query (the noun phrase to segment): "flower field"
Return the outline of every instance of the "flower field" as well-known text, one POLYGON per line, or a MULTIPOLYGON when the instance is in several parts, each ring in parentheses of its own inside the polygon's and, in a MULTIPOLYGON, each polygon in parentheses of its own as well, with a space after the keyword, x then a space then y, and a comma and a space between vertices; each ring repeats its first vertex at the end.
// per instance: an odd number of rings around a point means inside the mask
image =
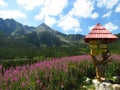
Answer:
MULTIPOLYGON (((29 64, 27 65, 22 66, 10 67, 9 69, 5 70, 5 68, 2 67, 4 66, 0 66, 0 90, 80 90, 82 86, 84 81, 85 81, 85 77, 94 78, 95 76, 95 70, 93 65, 92 64, 90 59, 91 59, 90 55, 79 55, 81 56, 76 56, 57 58, 53 58, 50 60, 41 61, 30 65, 29 64)), ((112 58, 113 58, 113 62, 108 66, 108 73, 105 75, 109 75, 109 77, 111 77, 110 75, 117 75, 119 74, 120 64, 120 55, 113 55, 112 58), (112 71, 110 70, 114 70, 114 72, 112 71)))

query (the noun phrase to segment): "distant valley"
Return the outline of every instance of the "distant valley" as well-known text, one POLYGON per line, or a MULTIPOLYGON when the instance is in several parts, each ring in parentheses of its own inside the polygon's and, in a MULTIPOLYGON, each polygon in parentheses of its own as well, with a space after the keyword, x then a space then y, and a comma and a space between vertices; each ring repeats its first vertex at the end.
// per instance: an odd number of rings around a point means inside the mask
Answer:
MULTIPOLYGON (((30 56, 33 57, 39 55, 43 55, 47 53, 46 57, 47 56, 49 56, 50 54, 54 54, 53 55, 50 56, 54 56, 54 55, 55 52, 55 56, 62 56, 74 55, 85 54, 89 52, 88 46, 89 45, 84 42, 84 37, 86 36, 79 34, 65 34, 53 29, 45 24, 46 23, 43 23, 36 27, 24 25, 18 22, 13 19, 5 19, 0 18, 0 57, 16 57, 18 54, 18 57, 26 56, 30 56), (71 51, 71 54, 68 54, 68 52, 70 53, 71 51), (27 50, 24 50, 25 49, 27 50), (42 52, 44 53, 41 53, 42 52)), ((120 53, 120 34, 117 34, 118 38, 119 39, 109 45, 113 53, 120 53)))

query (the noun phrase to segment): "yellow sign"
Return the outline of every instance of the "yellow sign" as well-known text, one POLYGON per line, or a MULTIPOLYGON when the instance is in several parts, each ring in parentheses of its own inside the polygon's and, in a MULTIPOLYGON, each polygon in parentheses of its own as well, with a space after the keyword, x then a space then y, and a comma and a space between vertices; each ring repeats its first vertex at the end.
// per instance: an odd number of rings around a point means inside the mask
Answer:
POLYGON ((107 45, 105 44, 101 44, 100 43, 99 48, 107 48, 107 45))
POLYGON ((94 44, 90 45, 89 45, 91 49, 98 49, 98 45, 94 44))
POLYGON ((101 52, 108 52, 108 49, 106 47, 105 49, 101 49, 101 52))
POLYGON ((95 41, 90 41, 89 48, 90 46, 90 54, 94 55, 98 55, 102 53, 103 52, 107 52, 108 50, 107 48, 107 44, 103 44, 98 41, 97 41, 93 40, 95 41))
POLYGON ((99 50, 96 50, 90 49, 90 54, 95 56, 99 54, 99 50))
POLYGON ((100 41, 93 40, 89 42, 91 43, 89 44, 98 44, 99 42, 100 41))

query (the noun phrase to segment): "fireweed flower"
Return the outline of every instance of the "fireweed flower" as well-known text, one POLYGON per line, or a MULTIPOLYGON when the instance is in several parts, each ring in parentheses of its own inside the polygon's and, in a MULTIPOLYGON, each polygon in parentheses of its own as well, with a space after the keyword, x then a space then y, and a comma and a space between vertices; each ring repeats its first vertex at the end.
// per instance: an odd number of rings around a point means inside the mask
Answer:
POLYGON ((2 70, 2 66, 0 64, 0 72, 2 70))
MULTIPOLYGON (((18 66, 14 68, 12 67, 5 71, 3 75, 2 76, 1 69, 2 71, 2 66, 0 66, 0 79, 2 79, 0 83, 5 87, 9 86, 10 87, 15 90, 16 90, 16 87, 19 87, 21 89, 30 87, 30 88, 34 90, 36 85, 41 85, 38 87, 48 87, 48 90, 49 90, 50 87, 56 87, 60 86, 60 88, 64 88, 66 83, 67 83, 69 78, 73 78, 72 79, 78 76, 80 74, 76 74, 78 73, 82 74, 85 73, 86 68, 90 68, 87 66, 90 66, 89 63, 85 63, 84 68, 82 67, 80 63, 84 60, 91 61, 90 59, 91 59, 90 55, 81 55, 79 56, 64 57, 60 58, 52 58, 51 60, 41 61, 30 65, 18 66)), ((120 60, 120 56, 115 55, 111 57, 118 59, 116 60, 120 60)), ((5 90, 4 88, 3 90, 5 90)))

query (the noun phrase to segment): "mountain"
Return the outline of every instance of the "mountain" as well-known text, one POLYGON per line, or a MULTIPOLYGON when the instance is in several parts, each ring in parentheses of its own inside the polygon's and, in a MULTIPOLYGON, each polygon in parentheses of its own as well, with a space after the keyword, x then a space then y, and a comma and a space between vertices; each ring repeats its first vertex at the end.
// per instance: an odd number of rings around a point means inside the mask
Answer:
MULTIPOLYGON (((20 43, 17 45, 22 45, 20 44, 21 42, 23 46, 27 46, 42 47, 65 47, 78 46, 82 47, 80 46, 86 46, 86 44, 84 42, 84 35, 78 34, 65 34, 53 29, 45 24, 45 23, 40 24, 39 26, 35 27, 24 25, 18 22, 13 19, 5 19, 5 20, 1 18, 0 19, 0 44, 4 46, 4 45, 7 46, 8 42, 12 44, 11 45, 15 46, 18 41, 20 43)), ((116 34, 116 35, 118 38, 119 39, 109 45, 113 50, 111 51, 117 50, 113 47, 117 46, 119 50, 120 42, 120 34, 116 34)))
POLYGON ((115 35, 119 38, 113 42, 109 44, 110 51, 113 53, 120 54, 120 33, 119 33, 115 35))
MULTIPOLYGON (((0 60, 8 58, 14 58, 23 57, 32 58, 36 56, 51 57, 58 57, 76 55, 84 54, 89 53, 89 48, 87 44, 85 43, 84 42, 84 37, 86 36, 79 34, 65 34, 53 29, 45 24, 45 23, 40 24, 39 26, 35 27, 24 25, 18 22, 13 19, 5 19, 0 18, 0 60)), ((120 33, 115 35, 119 37, 118 38, 116 41, 109 44, 109 47, 112 53, 116 53, 119 54, 120 52, 120 33)))
POLYGON ((34 29, 34 27, 30 27, 26 25, 22 25, 22 24, 17 22, 13 19, 5 19, 5 20, 1 18, 0 19, 0 31, 11 36, 15 36, 14 37, 16 36, 20 36, 24 34, 28 31, 30 31, 34 29))
POLYGON ((5 34, 6 36, 6 41, 12 41, 10 40, 14 41, 19 40, 22 42, 20 43, 25 43, 26 45, 38 47, 55 47, 62 46, 66 47, 71 46, 80 46, 78 45, 83 44, 83 40, 84 36, 79 34, 73 35, 75 34, 68 34, 70 35, 64 34, 56 30, 54 30, 48 26, 44 23, 40 24, 39 26, 35 27, 24 25, 18 22, 13 19, 5 19, 5 20, 1 18, 0 19, 0 30, 1 34, 5 34))
POLYGON ((40 25, 36 27, 35 31, 41 32, 42 31, 47 31, 53 33, 55 31, 52 29, 44 23, 43 23, 41 24, 40 25))

